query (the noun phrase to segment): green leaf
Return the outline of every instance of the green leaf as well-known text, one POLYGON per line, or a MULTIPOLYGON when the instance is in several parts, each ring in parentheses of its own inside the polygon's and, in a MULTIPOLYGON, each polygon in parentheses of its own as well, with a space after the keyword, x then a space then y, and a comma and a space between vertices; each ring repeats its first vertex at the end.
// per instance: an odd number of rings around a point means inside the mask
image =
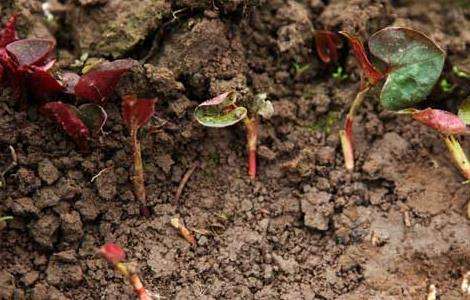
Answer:
POLYGON ((424 100, 429 94, 436 83, 442 71, 445 58, 445 53, 437 44, 420 32, 411 29, 399 27, 388 27, 373 34, 369 40, 369 48, 372 54, 380 59, 389 65, 389 74, 381 92, 380 99, 382 105, 386 108, 392 110, 397 110, 410 107, 424 100))
POLYGON ((235 124, 244 119, 247 115, 247 109, 243 107, 236 107, 235 103, 236 101, 236 92, 227 92, 200 104, 195 110, 194 114, 197 121, 204 126, 218 128, 227 127, 235 124))
POLYGON ((458 113, 459 118, 467 125, 470 125, 470 98, 465 99, 459 108, 458 113))

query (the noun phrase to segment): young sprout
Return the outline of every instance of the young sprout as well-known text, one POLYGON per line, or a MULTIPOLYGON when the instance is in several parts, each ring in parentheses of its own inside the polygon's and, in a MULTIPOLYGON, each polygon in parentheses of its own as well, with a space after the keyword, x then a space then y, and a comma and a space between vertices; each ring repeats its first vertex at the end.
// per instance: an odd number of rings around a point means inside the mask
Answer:
POLYGON ((0 231, 3 230, 6 226, 6 221, 12 220, 14 218, 11 216, 3 216, 5 217, 0 217, 0 231))
POLYGON ((468 162, 460 146, 454 136, 456 134, 467 134, 466 126, 462 119, 448 112, 430 109, 419 111, 412 108, 417 104, 425 100, 438 80, 444 65, 445 53, 437 44, 423 34, 411 29, 399 27, 388 27, 373 34, 369 40, 368 45, 372 54, 386 64, 385 72, 381 72, 370 62, 363 45, 358 39, 347 33, 342 32, 349 42, 362 71, 361 87, 350 109, 345 121, 345 127, 340 133, 346 168, 350 170, 354 168, 353 140, 352 129, 354 117, 366 94, 374 86, 386 78, 380 94, 380 102, 383 107, 392 111, 410 114, 417 120, 429 126, 442 134, 453 157, 465 177, 468 179, 468 171, 464 171, 468 162))
POLYGON ((65 132, 73 139, 80 149, 85 150, 88 148, 88 140, 91 135, 96 135, 101 132, 104 125, 107 119, 107 114, 101 106, 94 104, 85 104, 77 107, 58 101, 56 102, 49 102, 41 107, 41 112, 60 125, 65 132))
POLYGON ((144 287, 141 280, 137 274, 135 270, 124 263, 126 255, 123 249, 117 245, 112 243, 107 243, 98 250, 98 254, 111 264, 120 273, 128 279, 130 283, 133 288, 135 293, 140 300, 150 300, 151 298, 148 291, 144 287))
POLYGON ((177 230, 178 230, 181 236, 188 242, 193 246, 196 246, 197 244, 196 240, 194 236, 184 224, 176 217, 175 217, 170 220, 170 224, 177 230))
POLYGON ((257 166, 256 157, 258 136, 259 116, 269 120, 274 111, 272 103, 266 99, 267 94, 258 94, 249 109, 242 107, 236 106, 237 96, 235 91, 224 93, 214 98, 201 103, 195 110, 195 117, 198 122, 203 125, 209 127, 221 128, 233 125, 243 120, 246 129, 248 160, 248 174, 251 179, 256 179, 257 166))
POLYGON ((156 99, 139 99, 134 95, 123 96, 122 103, 122 117, 124 122, 129 128, 131 137, 134 161, 134 175, 133 180, 136 198, 142 203, 144 208, 146 204, 146 196, 144 175, 140 143, 138 139, 138 130, 148 122, 155 112, 155 105, 156 99))
POLYGON ((339 57, 338 50, 341 44, 341 42, 337 34, 330 31, 322 30, 316 30, 314 33, 316 50, 317 54, 322 61, 326 64, 337 61, 339 57))

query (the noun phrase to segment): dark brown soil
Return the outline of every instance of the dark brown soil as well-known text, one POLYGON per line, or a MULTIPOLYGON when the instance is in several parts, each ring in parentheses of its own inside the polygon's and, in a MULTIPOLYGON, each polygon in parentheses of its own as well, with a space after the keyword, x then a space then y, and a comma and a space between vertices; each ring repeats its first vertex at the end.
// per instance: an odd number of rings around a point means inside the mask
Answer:
MULTIPOLYGON (((11 163, 9 144, 18 153, 18 166, 6 174, 6 187, 0 190, 0 216, 15 216, 0 233, 0 299, 133 299, 132 289, 105 262, 94 255, 97 247, 110 240, 124 246, 131 262, 138 266, 148 289, 164 298, 187 299, 425 299, 429 285, 434 284, 441 299, 464 299, 460 286, 463 274, 470 269, 470 223, 466 216, 470 190, 452 164, 438 135, 417 123, 381 110, 373 92, 359 114, 355 129, 357 144, 357 166, 353 174, 344 171, 338 136, 342 118, 358 87, 359 79, 354 59, 343 50, 341 62, 349 78, 338 82, 331 76, 335 68, 320 64, 313 49, 312 29, 348 30, 364 38, 387 25, 406 25, 426 32, 448 52, 445 77, 452 81, 452 64, 468 67, 470 12, 466 1, 274 0, 245 1, 129 0, 77 0, 54 4, 55 19, 45 22, 40 1, 8 0, 0 3, 3 21, 14 11, 21 11, 20 31, 23 36, 54 36, 58 39, 60 67, 73 69, 83 52, 94 58, 132 57, 146 62, 121 80, 118 94, 134 91, 143 96, 159 96, 158 114, 142 133, 142 148, 151 218, 142 218, 129 179, 132 173, 131 151, 128 133, 120 118, 118 96, 105 107, 110 117, 102 135, 92 141, 90 153, 80 153, 68 136, 38 113, 35 103, 26 111, 19 109, 6 89, 0 97, 0 171, 11 163), (275 104, 275 116, 260 127, 259 178, 253 183, 246 176, 244 133, 242 126, 219 130, 201 128, 191 115, 198 102, 232 88, 247 96, 266 91, 275 104), (168 223, 176 215, 195 233, 198 245, 192 248, 168 223), (179 202, 173 199, 181 178, 195 163, 199 164, 185 188, 179 202)), ((468 92, 469 81, 460 83, 450 94, 434 93, 439 105, 450 105, 448 99, 462 100, 468 92)), ((464 138, 463 148, 470 149, 470 139, 464 138)))

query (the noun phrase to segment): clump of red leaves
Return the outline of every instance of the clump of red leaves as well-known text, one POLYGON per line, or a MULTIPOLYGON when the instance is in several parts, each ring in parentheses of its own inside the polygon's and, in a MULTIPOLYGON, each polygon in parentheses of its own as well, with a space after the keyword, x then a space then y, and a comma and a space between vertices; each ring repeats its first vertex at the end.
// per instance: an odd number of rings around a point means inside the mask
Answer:
POLYGON ((26 39, 18 40, 15 27, 17 16, 13 15, 0 33, 0 81, 5 84, 11 87, 15 96, 22 101, 28 95, 38 99, 44 100, 48 97, 54 96, 62 92, 65 88, 48 72, 55 62, 54 53, 55 45, 55 41, 44 39, 26 39))
POLYGON ((111 264, 119 272, 128 279, 130 283, 133 288, 135 293, 140 300, 150 300, 151 298, 148 291, 144 287, 141 280, 135 271, 124 263, 126 255, 123 249, 119 246, 115 244, 111 243, 107 243, 98 250, 98 254, 111 264))
MULTIPOLYGON (((122 117, 124 122, 128 127, 130 132, 133 151, 134 163, 134 175, 133 180, 136 198, 145 206, 146 202, 146 196, 144 175, 140 143, 138 137, 138 130, 148 122, 155 112, 155 107, 156 99, 139 99, 134 95, 123 96, 122 103, 122 117)), ((144 210, 144 214, 147 214, 144 210)))

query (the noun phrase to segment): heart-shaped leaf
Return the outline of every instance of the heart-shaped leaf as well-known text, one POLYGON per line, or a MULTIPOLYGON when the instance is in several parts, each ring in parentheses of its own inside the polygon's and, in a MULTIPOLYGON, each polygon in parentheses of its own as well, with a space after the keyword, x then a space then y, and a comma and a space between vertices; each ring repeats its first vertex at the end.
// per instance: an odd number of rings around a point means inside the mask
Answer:
POLYGON ((61 125, 62 129, 83 149, 86 148, 86 144, 89 137, 89 129, 77 114, 76 109, 69 105, 59 101, 57 102, 49 102, 42 106, 42 112, 51 119, 61 125))
POLYGON ((445 53, 437 44, 420 32, 411 29, 399 27, 388 27, 375 33, 369 40, 369 48, 372 54, 383 61, 388 64, 390 72, 381 92, 380 99, 382 105, 386 108, 392 110, 397 110, 410 107, 422 101, 428 96, 441 73, 444 65, 445 53))
POLYGON ((11 43, 6 46, 6 48, 9 54, 12 55, 19 66, 24 66, 39 65, 46 61, 50 56, 55 47, 55 43, 53 40, 41 39, 23 39, 11 43))
POLYGON ((437 109, 428 108, 423 110, 416 110, 412 113, 412 117, 416 120, 430 127, 443 134, 450 135, 459 134, 463 134, 467 132, 466 126, 464 122, 457 116, 449 112, 437 109))
POLYGON ((465 99, 459 108, 458 113, 459 118, 467 125, 470 125, 470 98, 465 99))
POLYGON ((109 97, 111 96, 122 75, 128 71, 138 63, 134 60, 130 59, 124 59, 111 62, 107 62, 100 64, 81 77, 75 87, 75 95, 80 98, 100 104, 104 104, 109 97))
POLYGON ((236 97, 236 92, 227 92, 214 98, 201 103, 195 110, 194 114, 197 121, 204 126, 220 128, 230 126, 236 124, 247 116, 247 109, 243 107, 235 107, 236 97))
POLYGON ((140 128, 146 124, 155 113, 155 107, 156 99, 139 99, 134 95, 123 96, 122 103, 122 114, 123 120, 128 127, 132 130, 136 130, 140 128))

